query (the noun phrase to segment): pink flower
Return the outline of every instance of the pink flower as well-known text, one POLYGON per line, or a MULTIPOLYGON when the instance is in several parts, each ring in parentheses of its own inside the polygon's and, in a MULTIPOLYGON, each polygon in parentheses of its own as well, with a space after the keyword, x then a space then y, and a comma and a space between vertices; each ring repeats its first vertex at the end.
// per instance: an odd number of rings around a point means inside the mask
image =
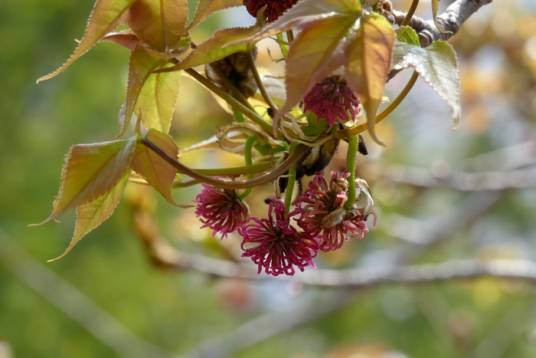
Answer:
POLYGON ((310 183, 306 191, 295 200, 295 209, 292 214, 298 216, 297 223, 304 232, 314 238, 318 241, 320 250, 325 251, 332 251, 339 248, 350 238, 363 239, 368 230, 362 211, 356 210, 345 210, 344 205, 347 200, 348 180, 349 176, 349 172, 333 172, 329 183, 322 174, 317 174, 310 183))
POLYGON ((285 12, 285 11, 293 6, 298 0, 244 0, 244 4, 249 12, 252 16, 256 17, 257 13, 262 7, 266 5, 265 16, 268 22, 272 22, 285 12))
POLYGON ((349 120, 353 120, 360 112, 360 104, 359 100, 351 89, 347 86, 346 82, 339 76, 331 76, 316 84, 306 95, 304 99, 304 107, 305 111, 314 113, 317 117, 326 120, 331 125, 340 122, 345 122, 349 120))
POLYGON ((203 227, 210 227, 213 231, 214 235, 219 234, 224 238, 230 233, 236 230, 248 220, 248 208, 238 196, 236 192, 231 190, 220 189, 203 183, 203 189, 195 198, 196 209, 195 213, 203 224, 203 227))
POLYGON ((316 267, 312 260, 316 255, 318 248, 316 241, 313 238, 298 232, 290 223, 290 218, 285 215, 284 204, 279 200, 274 199, 269 203, 268 218, 266 219, 250 218, 251 222, 242 226, 239 231, 243 238, 241 245, 243 252, 242 257, 250 257, 252 261, 258 265, 258 274, 264 269, 265 273, 270 275, 277 276, 281 274, 294 275, 296 266, 301 272, 309 265, 316 267))

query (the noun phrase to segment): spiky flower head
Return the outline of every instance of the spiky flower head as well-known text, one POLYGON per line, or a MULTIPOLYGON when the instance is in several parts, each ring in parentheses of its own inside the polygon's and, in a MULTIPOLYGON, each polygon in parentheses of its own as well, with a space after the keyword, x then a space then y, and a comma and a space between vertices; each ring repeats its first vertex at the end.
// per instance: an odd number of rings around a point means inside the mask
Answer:
POLYGON ((290 219, 285 213, 284 205, 282 200, 270 200, 267 219, 251 218, 249 223, 244 225, 239 229, 239 233, 244 237, 241 246, 243 252, 242 257, 250 257, 253 262, 257 264, 259 273, 264 269, 265 273, 270 275, 277 276, 281 274, 292 275, 296 272, 295 267, 302 271, 307 266, 315 266, 312 260, 317 254, 318 246, 316 241, 311 237, 297 231, 290 223, 290 219))
POLYGON ((345 80, 336 75, 328 77, 314 86, 306 95, 304 99, 304 111, 314 113, 317 117, 326 121, 331 125, 338 123, 343 123, 349 120, 353 120, 359 113, 361 108, 359 100, 353 91, 348 86, 345 80))
POLYGON ((267 21, 272 22, 284 13, 288 9, 292 7, 298 0, 244 0, 244 5, 246 6, 247 10, 252 16, 256 17, 259 10, 265 6, 267 7, 264 14, 267 21))
POLYGON ((351 238, 363 239, 368 231, 365 211, 357 208, 349 210, 345 209, 344 205, 348 199, 347 195, 349 172, 332 172, 330 180, 326 180, 322 174, 317 174, 310 183, 306 191, 296 199, 293 214, 297 216, 297 222, 300 228, 306 233, 317 240, 321 251, 332 251, 341 247, 345 241, 351 238))
POLYGON ((219 234, 223 238, 235 231, 248 220, 248 208, 245 203, 241 200, 235 191, 217 188, 211 185, 203 184, 203 189, 195 198, 196 209, 195 214, 203 224, 203 227, 210 227, 213 231, 214 235, 219 234))

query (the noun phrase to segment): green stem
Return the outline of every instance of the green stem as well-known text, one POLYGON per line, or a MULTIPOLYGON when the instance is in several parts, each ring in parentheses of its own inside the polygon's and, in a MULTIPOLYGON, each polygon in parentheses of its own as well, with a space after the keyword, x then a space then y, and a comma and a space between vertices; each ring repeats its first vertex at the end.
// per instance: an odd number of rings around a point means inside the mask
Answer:
POLYGON ((358 149, 358 145, 359 139, 357 135, 353 135, 355 136, 350 137, 348 141, 347 164, 347 169, 350 174, 348 190, 348 198, 344 208, 351 209, 356 199, 356 157, 358 149))
POLYGON ((419 0, 413 0, 409 10, 408 11, 401 25, 404 26, 408 26, 410 23, 412 18, 415 13, 419 3, 419 0))
POLYGON ((280 34, 277 34, 277 39, 282 53, 285 58, 287 58, 289 51, 289 47, 288 43, 284 38, 283 34, 282 33, 278 33, 280 34))
POLYGON ((289 214, 293 196, 294 188, 296 180, 296 168, 297 166, 298 165, 294 164, 290 167, 288 175, 288 183, 285 192, 285 214, 287 215, 289 214))
MULTIPOLYGON (((256 140, 256 136, 249 136, 246 141, 244 151, 244 155, 246 167, 251 167, 253 164, 253 146, 256 140)), ((240 196, 241 200, 245 198, 250 194, 252 190, 251 188, 247 188, 240 196)))
POLYGON ((247 175, 258 174, 269 170, 272 166, 271 164, 266 162, 267 163, 259 163, 248 166, 231 167, 227 168, 191 169, 196 172, 203 175, 210 176, 232 176, 247 175))
POLYGON ((244 114, 254 122, 265 130, 268 134, 272 136, 273 130, 272 126, 268 123, 258 114, 252 109, 245 105, 241 102, 217 86, 208 79, 197 72, 193 69, 184 70, 195 79, 224 100, 232 107, 238 110, 244 114))
MULTIPOLYGON (((397 97, 390 103, 388 107, 376 117, 376 124, 377 124, 386 118, 399 106, 409 93, 415 84, 419 76, 419 75, 415 70, 411 77, 406 85, 397 97)), ((348 137, 364 132, 368 129, 366 124, 362 124, 346 131, 348 137)))
POLYGON ((178 172, 187 175, 196 180, 222 188, 227 189, 244 189, 267 183, 273 181, 285 173, 294 165, 305 157, 308 151, 307 147, 303 145, 298 145, 295 151, 291 152, 289 156, 275 168, 264 174, 247 180, 224 180, 211 177, 200 173, 192 169, 177 161, 176 158, 172 158, 154 143, 146 138, 141 140, 141 143, 149 148, 169 164, 173 166, 178 172))

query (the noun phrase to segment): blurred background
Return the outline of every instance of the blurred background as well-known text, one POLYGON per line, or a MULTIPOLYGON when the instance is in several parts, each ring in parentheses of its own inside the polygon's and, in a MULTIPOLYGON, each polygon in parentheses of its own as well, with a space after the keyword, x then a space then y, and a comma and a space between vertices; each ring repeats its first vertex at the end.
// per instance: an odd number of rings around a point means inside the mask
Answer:
MULTIPOLYGON (((234 260, 238 241, 237 237, 220 242, 200 227, 192 211, 173 208, 152 193, 130 184, 126 198, 112 218, 90 235, 65 259, 48 265, 44 262, 62 252, 72 233, 74 215, 66 215, 61 222, 28 229, 27 224, 41 221, 47 214, 58 187, 63 158, 70 145, 110 139, 118 130, 118 111, 123 100, 129 52, 115 45, 102 43, 58 78, 36 86, 35 80, 65 60, 82 33, 93 0, 1 0, 0 5, 0 62, 2 127, 0 137, 0 357, 165 357, 175 355, 253 357, 536 357, 536 294, 531 285, 487 279, 415 286, 391 285, 359 291, 309 288, 283 281, 263 280, 256 282, 211 278, 195 272, 166 272, 153 267, 133 229, 132 218, 134 204, 142 202, 147 211, 153 212, 162 235, 181 251, 234 260)), ((402 263, 431 263, 470 258, 536 259, 536 3, 532 0, 495 1, 471 18, 452 42, 458 51, 461 68, 463 109, 463 124, 454 131, 448 108, 421 80, 403 105, 381 126, 379 134, 388 145, 384 150, 371 145, 371 154, 359 162, 362 175, 370 182, 378 208, 378 225, 364 241, 347 243, 341 251, 317 259, 320 268, 386 268, 402 263)), ((206 91, 184 78, 172 133, 181 147, 209 137, 229 117, 206 91)), ((252 22, 243 10, 235 10, 211 17, 193 37, 203 39, 215 28, 252 22)), ((208 167, 237 160, 200 151, 187 159, 198 167, 208 167)), ((388 95, 395 96, 409 77, 405 72, 389 83, 388 95)), ((177 193, 177 198, 187 203, 200 188, 195 187, 177 193)), ((421 1, 419 16, 430 18, 430 1, 421 1)), ((252 209, 261 213, 266 209, 259 194, 252 209)), ((267 51, 259 51, 260 64, 270 63, 267 51)), ((396 7, 406 9, 410 1, 393 1, 396 7)))

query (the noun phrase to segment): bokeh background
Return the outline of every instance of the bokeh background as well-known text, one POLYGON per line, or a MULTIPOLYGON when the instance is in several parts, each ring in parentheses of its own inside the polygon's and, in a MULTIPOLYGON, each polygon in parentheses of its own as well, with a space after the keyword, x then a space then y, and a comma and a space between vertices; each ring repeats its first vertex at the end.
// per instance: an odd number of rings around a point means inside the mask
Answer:
MULTIPOLYGON (((412 286, 394 285, 360 291, 311 289, 286 282, 266 280, 253 283, 210 278, 194 272, 164 272, 152 266, 132 228, 131 201, 143 199, 154 213, 161 231, 170 243, 184 251, 231 259, 236 256, 237 237, 221 243, 200 227, 191 211, 172 208, 155 195, 131 184, 125 201, 109 221, 88 236, 67 258, 49 265, 45 261, 60 254, 70 238, 74 216, 66 215, 61 222, 28 229, 27 225, 45 218, 57 189, 63 158, 70 145, 110 139, 116 132, 118 112, 124 97, 128 52, 112 44, 101 44, 58 78, 36 86, 35 79, 61 63, 74 47, 74 39, 81 34, 93 0, 1 0, 0 5, 0 108, 2 116, 0 134, 0 357, 150 357, 216 353, 235 357, 536 357, 536 297, 534 287, 524 284, 492 280, 412 286)), ((453 41, 460 58, 464 117, 461 127, 454 131, 447 106, 421 80, 407 100, 380 129, 380 135, 388 144, 384 150, 371 145, 371 155, 360 162, 360 169, 372 186, 378 208, 379 224, 364 241, 348 243, 342 251, 318 259, 320 267, 338 268, 349 267, 380 268, 395 265, 401 252, 410 252, 406 263, 438 262, 468 258, 515 258, 536 260, 536 195, 534 173, 517 189, 515 179, 504 190, 478 191, 462 180, 457 189, 436 185, 433 179, 466 172, 500 172, 489 177, 491 185, 515 170, 530 171, 536 164, 536 3, 532 0, 495 1, 470 19, 453 41)), ((211 136, 218 124, 226 123, 229 118, 208 93, 185 78, 172 131, 181 147, 211 136)), ((211 18, 195 36, 201 40, 215 28, 252 22, 243 11, 231 11, 211 18)), ((233 159, 202 151, 188 158, 199 167, 210 167, 233 159)), ((408 77, 406 73, 389 83, 389 95, 396 95, 408 77)), ((196 187, 177 193, 177 198, 186 202, 196 194, 196 187)), ((421 1, 421 16, 430 17, 429 1, 421 1)), ((394 1, 395 6, 407 7, 410 1, 394 1)), ((269 56, 261 51, 260 61, 267 64, 269 56)), ((265 210, 259 199, 253 210, 265 210)))

